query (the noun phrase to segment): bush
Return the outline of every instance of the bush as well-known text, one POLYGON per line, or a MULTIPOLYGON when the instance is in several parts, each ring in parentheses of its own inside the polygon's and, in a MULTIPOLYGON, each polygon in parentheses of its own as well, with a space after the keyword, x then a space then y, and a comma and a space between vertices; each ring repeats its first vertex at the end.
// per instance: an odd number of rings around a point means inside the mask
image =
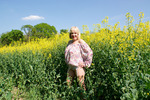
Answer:
POLYGON ((12 30, 11 32, 5 33, 1 35, 1 43, 4 45, 9 45, 11 42, 21 40, 19 39, 23 40, 24 36, 23 38, 23 32, 19 30, 12 30))

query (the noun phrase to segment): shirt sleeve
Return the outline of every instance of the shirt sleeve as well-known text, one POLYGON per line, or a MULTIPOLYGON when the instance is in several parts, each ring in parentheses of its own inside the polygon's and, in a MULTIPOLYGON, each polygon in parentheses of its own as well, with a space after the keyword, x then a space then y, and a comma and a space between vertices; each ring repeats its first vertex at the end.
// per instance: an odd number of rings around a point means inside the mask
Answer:
POLYGON ((70 56, 68 50, 70 49, 68 47, 71 43, 71 41, 69 41, 65 50, 65 61, 68 65, 70 58, 70 56))
POLYGON ((90 66, 92 62, 93 55, 93 51, 92 50, 86 42, 82 43, 80 43, 81 47, 81 52, 85 66, 83 67, 90 67, 90 66))
POLYGON ((70 56, 69 55, 67 50, 65 50, 65 62, 68 64, 70 56))

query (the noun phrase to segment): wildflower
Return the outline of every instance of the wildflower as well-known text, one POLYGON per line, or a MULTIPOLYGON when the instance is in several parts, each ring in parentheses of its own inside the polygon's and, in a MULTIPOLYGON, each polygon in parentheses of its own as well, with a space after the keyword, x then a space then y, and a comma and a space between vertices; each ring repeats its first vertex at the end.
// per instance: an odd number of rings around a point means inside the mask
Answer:
POLYGON ((128 59, 131 60, 132 60, 131 56, 128 56, 128 59))
POLYGON ((52 58, 50 57, 53 55, 49 54, 48 58, 52 58))
POLYGON ((146 94, 149 95, 149 93, 146 94))
POLYGON ((94 64, 95 63, 91 63, 92 67, 94 64))

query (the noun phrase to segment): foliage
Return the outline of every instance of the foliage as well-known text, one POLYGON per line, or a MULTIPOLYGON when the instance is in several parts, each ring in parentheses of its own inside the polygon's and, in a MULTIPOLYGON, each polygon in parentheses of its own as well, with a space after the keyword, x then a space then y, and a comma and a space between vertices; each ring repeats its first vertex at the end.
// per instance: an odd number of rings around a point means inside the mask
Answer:
POLYGON ((34 31, 33 33, 34 29, 35 28, 31 25, 24 25, 21 27, 21 31, 22 29, 25 33, 27 37, 28 42, 30 40, 30 36, 34 35, 34 31))
MULTIPOLYGON (((41 23, 34 26, 34 27, 36 30, 37 35, 39 36, 41 33, 41 37, 49 37, 54 34, 57 34, 56 28, 53 26, 51 26, 46 23, 41 23)), ((35 35, 36 35, 36 34, 35 33, 35 35)))
POLYGON ((13 30, 10 32, 4 33, 1 35, 0 42, 0 47, 7 44, 8 45, 12 42, 17 41, 21 40, 20 39, 25 42, 27 42, 28 40, 28 43, 31 39, 35 40, 33 39, 39 38, 43 38, 48 37, 46 38, 53 37, 53 35, 57 34, 57 31, 55 27, 53 26, 51 26, 46 23, 41 23, 34 26, 30 25, 23 25, 21 28, 22 32, 23 30, 25 34, 23 37, 23 33, 19 30, 13 30))
MULTIPOLYGON (((149 70, 150 62, 150 23, 148 22, 143 23, 142 21, 134 27, 130 24, 121 31, 117 22, 114 26, 105 25, 105 20, 103 20, 103 26, 107 26, 107 28, 103 28, 99 27, 101 25, 95 25, 95 33, 89 34, 87 26, 84 26, 85 30, 85 34, 82 34, 81 37, 83 39, 89 44, 93 51, 93 62, 90 68, 86 69, 85 83, 86 85, 87 91, 83 91, 75 80, 74 83, 69 89, 66 84, 66 76, 68 66, 65 64, 64 53, 65 48, 69 40, 68 33, 58 34, 51 38, 39 39, 32 41, 28 43, 24 43, 20 45, 19 42, 14 43, 14 46, 5 46, 0 49, 0 98, 13 97, 11 90, 15 87, 19 88, 23 95, 25 92, 25 99, 49 100, 53 99, 72 100, 72 99, 77 100, 81 99, 94 100, 146 100, 150 99, 149 92, 150 94, 150 68, 149 70)), ((106 21, 107 23, 108 17, 106 21)))
POLYGON ((60 31, 61 35, 63 33, 67 33, 69 31, 66 29, 61 29, 60 31))
POLYGON ((13 30, 7 33, 2 34, 1 37, 1 42, 4 46, 5 45, 7 44, 8 46, 11 42, 15 41, 19 41, 21 39, 22 41, 24 37, 23 36, 23 32, 19 30, 13 30))

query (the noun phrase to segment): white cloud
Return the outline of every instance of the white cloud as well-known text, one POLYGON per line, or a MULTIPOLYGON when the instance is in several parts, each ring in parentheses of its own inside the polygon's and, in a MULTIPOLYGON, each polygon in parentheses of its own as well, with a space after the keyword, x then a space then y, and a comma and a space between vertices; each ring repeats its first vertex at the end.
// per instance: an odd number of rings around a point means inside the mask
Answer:
POLYGON ((23 17, 22 20, 37 20, 46 19, 44 17, 35 15, 29 15, 31 16, 23 17))

